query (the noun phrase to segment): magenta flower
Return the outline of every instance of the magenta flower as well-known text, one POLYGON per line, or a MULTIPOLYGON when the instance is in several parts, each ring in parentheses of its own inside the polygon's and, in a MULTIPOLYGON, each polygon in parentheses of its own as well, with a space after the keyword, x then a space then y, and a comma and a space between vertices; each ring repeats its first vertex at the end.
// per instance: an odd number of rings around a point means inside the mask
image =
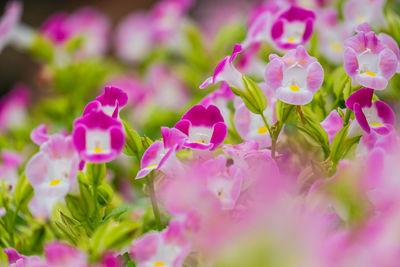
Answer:
POLYGON ((271 37, 276 46, 280 49, 291 49, 295 48, 299 45, 302 45, 310 39, 313 32, 313 27, 315 19, 315 12, 301 8, 292 5, 289 9, 279 15, 279 16, 273 24, 271 28, 271 37))
POLYGON ((4 251, 8 258, 9 267, 48 267, 48 264, 41 258, 37 256, 27 256, 21 255, 13 248, 5 248, 4 251))
POLYGON ((234 95, 226 82, 222 82, 220 88, 207 95, 199 104, 204 106, 206 107, 210 105, 214 105, 217 106, 220 111, 222 116, 223 116, 224 120, 228 127, 229 129, 231 126, 230 119, 231 112, 228 107, 228 105, 229 101, 233 99, 234 95))
POLYGON ((183 227, 179 222, 172 220, 168 228, 161 232, 151 232, 147 233, 140 238, 134 241, 131 247, 130 255, 135 260, 138 267, 148 267, 161 266, 178 267, 182 266, 184 260, 190 251, 190 246, 183 236, 183 227))
POLYGON ((25 171, 27 178, 34 189, 34 197, 30 203, 31 212, 38 217, 45 217, 49 216, 54 206, 58 201, 62 200, 67 193, 73 189, 76 183, 76 179, 80 160, 78 154, 75 149, 71 137, 58 134, 48 136, 47 141, 43 142, 40 147, 40 151, 33 156, 27 163, 25 171))
POLYGON ((218 108, 213 105, 209 105, 207 108, 201 105, 195 105, 181 117, 183 118, 174 126, 179 130, 185 134, 188 138, 184 145, 185 147, 202 150, 215 150, 224 140, 227 134, 227 128, 223 118, 218 108))
POLYGON ((343 119, 341 118, 336 110, 334 110, 329 113, 329 114, 325 119, 325 120, 321 122, 321 125, 327 133, 328 135, 329 141, 332 142, 335 136, 343 127, 343 119))
POLYGON ((87 261, 86 255, 82 252, 68 245, 62 243, 56 242, 51 243, 47 243, 44 248, 45 257, 47 262, 48 266, 53 266, 84 267, 88 266, 87 261))
POLYGON ((119 112, 128 102, 128 97, 126 93, 122 90, 116 87, 112 86, 106 86, 103 94, 99 95, 94 101, 88 103, 84 109, 83 116, 88 114, 93 111, 102 110, 106 114, 114 118, 118 118, 119 112))
POLYGON ((177 129, 173 128, 162 127, 161 130, 163 141, 157 141, 150 145, 148 149, 145 152, 141 160, 141 170, 137 173, 136 179, 141 178, 149 174, 153 170, 161 170, 166 173, 171 174, 171 172, 176 172, 180 168, 179 163, 175 155, 178 150, 182 148, 183 145, 187 139, 187 136, 177 129))
POLYGON ((134 108, 143 105, 150 90, 149 85, 145 84, 138 78, 130 75, 118 76, 112 78, 107 84, 107 86, 114 86, 120 88, 124 88, 124 90, 128 96, 128 104, 134 108))
POLYGON ((211 84, 213 84, 224 81, 230 86, 244 91, 245 87, 242 78, 242 74, 237 70, 233 64, 233 62, 238 54, 242 51, 242 47, 240 44, 236 44, 233 50, 232 55, 224 58, 217 66, 212 77, 207 78, 200 87, 202 89, 206 87, 211 84))
POLYGON ((350 38, 345 41, 344 62, 345 71, 352 79, 354 83, 370 88, 378 90, 382 90, 386 88, 388 82, 395 73, 398 67, 398 59, 395 53, 392 49, 396 49, 393 47, 393 42, 388 41, 389 39, 385 35, 381 38, 386 41, 381 41, 379 37, 377 37, 375 33, 369 30, 367 23, 359 26, 360 33, 359 31, 356 36, 350 38), (385 44, 389 44, 389 47, 385 44))
POLYGON ((272 24, 277 17, 283 9, 288 7, 280 2, 270 2, 266 4, 261 6, 256 6, 250 17, 250 21, 245 41, 243 41, 242 46, 246 49, 253 44, 256 44, 262 42, 266 42, 273 43, 271 37, 271 30, 272 24))
POLYGON ((123 131, 121 122, 109 116, 100 110, 97 111, 93 111, 86 115, 74 121, 73 142, 81 158, 86 161, 91 162, 108 162, 116 158, 121 152, 125 143, 125 136, 123 131))
POLYGON ((70 40, 78 37, 83 38, 84 42, 78 53, 83 56, 98 56, 104 54, 107 49, 110 27, 110 23, 107 17, 98 11, 91 8, 87 7, 79 10, 69 15, 69 14, 61 12, 54 14, 44 22, 41 28, 41 32, 55 44, 58 45, 63 45, 70 40))
POLYGON ((19 177, 18 174, 18 168, 21 162, 21 156, 17 153, 9 151, 3 150, 1 153, 1 157, 2 163, 0 166, 0 180, 4 180, 7 184, 11 186, 11 189, 14 189, 19 177))
POLYGON ((294 50, 288 51, 282 58, 274 54, 270 55, 270 61, 267 66, 265 73, 265 80, 269 88, 275 90, 277 98, 286 103, 294 105, 305 105, 312 101, 314 95, 319 89, 322 84, 324 75, 323 68, 316 58, 309 56, 307 52, 303 46, 299 46, 294 50))
POLYGON ((390 106, 385 103, 381 101, 376 101, 372 103, 373 90, 368 88, 362 88, 357 91, 350 96, 346 101, 346 105, 350 110, 354 111, 355 116, 356 120, 351 123, 349 131, 349 135, 362 135, 363 131, 367 133, 375 132, 377 134, 381 135, 385 135, 389 133, 393 130, 393 126, 395 122, 395 115, 390 106))
POLYGON ((22 12, 22 5, 20 2, 16 1, 11 1, 13 2, 9 2, 6 6, 4 15, 0 18, 0 53, 8 41, 9 42, 12 37, 13 32, 18 25, 22 12))
POLYGON ((28 116, 27 112, 28 104, 30 100, 30 95, 29 88, 22 84, 16 84, 12 90, 6 95, 1 98, 0 103, 0 131, 5 131, 11 129, 19 128, 26 125, 28 116))

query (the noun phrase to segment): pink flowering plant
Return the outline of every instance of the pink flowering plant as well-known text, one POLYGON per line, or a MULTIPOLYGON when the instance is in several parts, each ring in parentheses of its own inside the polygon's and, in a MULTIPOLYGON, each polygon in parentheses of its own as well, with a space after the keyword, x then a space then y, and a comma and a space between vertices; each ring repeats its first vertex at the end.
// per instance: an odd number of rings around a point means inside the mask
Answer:
POLYGON ((9 88, 5 88, 0 98, 0 266, 132 267, 271 266, 295 267, 300 266, 373 266, 398 267, 400 258, 400 185, 399 181, 400 139, 397 118, 400 113, 400 48, 400 16, 394 0, 335 0, 223 1, 159 0, 146 10, 127 10, 124 16, 113 19, 108 10, 82 6, 48 15, 37 28, 28 25, 23 15, 32 12, 19 1, 12 0, 4 6, 0 19, 0 53, 6 53, 15 48, 35 63, 28 78, 21 72, 11 77, 21 77, 9 88))

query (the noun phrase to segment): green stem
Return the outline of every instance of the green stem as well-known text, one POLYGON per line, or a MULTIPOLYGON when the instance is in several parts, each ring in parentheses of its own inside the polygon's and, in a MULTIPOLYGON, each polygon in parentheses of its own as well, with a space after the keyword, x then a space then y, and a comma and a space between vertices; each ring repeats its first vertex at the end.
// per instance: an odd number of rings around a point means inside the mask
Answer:
POLYGON ((163 225, 162 223, 160 213, 157 202, 154 186, 154 181, 153 176, 149 176, 148 180, 149 194, 152 206, 154 217, 156 222, 159 229, 160 231, 163 227, 163 225))
POLYGON ((18 214, 20 207, 20 206, 21 205, 17 204, 14 212, 12 218, 11 222, 11 226, 10 237, 12 244, 15 244, 14 236, 15 228, 15 224, 18 214))
POLYGON ((276 155, 275 157, 276 151, 276 147, 277 139, 273 132, 272 132, 270 127, 263 113, 260 113, 261 116, 267 128, 271 138, 271 155, 274 160, 276 160, 276 155))
POLYGON ((350 109, 346 109, 345 117, 343 121, 343 126, 346 126, 349 122, 352 112, 350 109))

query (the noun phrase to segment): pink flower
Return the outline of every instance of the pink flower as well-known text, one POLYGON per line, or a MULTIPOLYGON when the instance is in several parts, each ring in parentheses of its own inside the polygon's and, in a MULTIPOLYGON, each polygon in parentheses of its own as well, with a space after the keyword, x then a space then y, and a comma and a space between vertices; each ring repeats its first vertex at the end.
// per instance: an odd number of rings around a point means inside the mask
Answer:
POLYGON ((282 57, 273 54, 269 57, 270 61, 267 66, 265 73, 265 80, 270 89, 275 90, 277 98, 286 103, 294 105, 305 105, 312 101, 314 95, 319 89, 322 84, 324 75, 322 67, 316 58, 309 56, 303 46, 299 46, 294 50, 290 50, 282 57))
POLYGON ((66 267, 88 267, 86 256, 84 253, 79 251, 73 247, 62 243, 56 242, 46 244, 44 248, 45 256, 48 266, 61 267, 65 266, 66 267))
POLYGON ((321 125, 327 133, 328 135, 329 141, 332 142, 335 136, 343 127, 343 119, 341 118, 336 110, 334 110, 329 113, 329 114, 325 119, 325 120, 321 122, 321 125))
POLYGON ((123 19, 120 23, 117 28, 115 42, 114 46, 116 50, 117 56, 122 60, 129 63, 136 62, 140 61, 144 59, 149 55, 152 50, 154 46, 153 42, 152 29, 152 21, 150 17, 145 13, 134 13, 123 19))
POLYGON ((307 42, 310 39, 313 32, 313 27, 315 19, 315 12, 301 8, 292 5, 289 9, 279 15, 279 16, 273 23, 271 29, 271 37, 276 46, 280 49, 292 49, 307 42))
POLYGON ((34 189, 34 197, 30 203, 31 212, 38 217, 42 216, 46 217, 50 215, 54 205, 59 201, 63 199, 67 193, 73 189, 76 183, 76 179, 80 160, 78 154, 74 148, 71 136, 66 136, 59 134, 47 136, 47 140, 40 145, 40 151, 33 156, 27 163, 25 171, 27 178, 34 189))
POLYGON ((352 79, 354 83, 370 88, 378 90, 382 90, 386 88, 388 82, 395 73, 398 67, 398 59, 395 53, 392 49, 396 49, 397 46, 394 47, 393 41, 390 42, 387 35, 381 36, 376 36, 376 34, 370 30, 368 24, 363 24, 358 27, 359 31, 356 36, 350 38, 345 41, 344 62, 345 71, 352 79), (386 44, 390 44, 389 48, 386 44), (382 41, 383 38, 386 41, 382 41))
POLYGON ((336 9, 330 8, 322 9, 318 11, 317 21, 316 21, 315 25, 318 30, 318 35, 320 44, 319 47, 323 56, 333 63, 343 63, 344 42, 347 38, 351 37, 352 31, 346 27, 343 23, 338 20, 338 15, 336 9))
POLYGON ((174 126, 179 130, 185 134, 188 138, 184 145, 185 147, 202 150, 215 150, 224 140, 227 134, 227 128, 223 118, 218 108, 213 105, 209 105, 207 108, 201 105, 195 105, 181 117, 183 118, 174 126))
POLYGON ((175 172, 178 172, 181 167, 176 157, 176 152, 181 149, 183 145, 187 139, 187 136, 177 129, 173 128, 162 127, 161 130, 163 138, 163 141, 157 141, 150 145, 148 149, 145 152, 141 160, 141 170, 137 173, 136 179, 141 178, 149 174, 153 170, 161 170, 166 173, 171 174, 175 172))
POLYGON ((18 168, 21 162, 21 156, 17 153, 9 151, 3 150, 1 153, 2 164, 0 166, 0 179, 4 180, 7 184, 11 186, 12 190, 14 189, 19 177, 18 174, 18 168))
POLYGON ((162 41, 171 40, 171 36, 176 36, 177 33, 183 21, 186 12, 192 4, 194 2, 191 0, 163 0, 156 4, 151 11, 150 16, 152 21, 153 29, 153 33, 156 40, 162 41))
POLYGON ((285 3, 279 2, 270 2, 263 5, 259 5, 255 7, 250 17, 250 21, 245 41, 242 44, 245 49, 256 43, 264 42, 273 43, 271 36, 271 30, 272 24, 282 11, 288 7, 285 3))
POLYGON ((5 248, 4 251, 8 258, 9 267, 48 267, 48 265, 44 260, 37 256, 27 256, 21 255, 13 248, 5 248))
POLYGON ((389 133, 393 130, 393 126, 395 122, 395 115, 390 106, 383 102, 379 101, 372 102, 373 90, 368 88, 362 88, 357 91, 350 96, 346 101, 346 107, 353 111, 356 119, 350 125, 349 131, 349 135, 355 136, 358 135, 363 135, 363 132, 369 133, 374 132, 380 135, 385 135, 389 133))
POLYGON ((386 27, 386 23, 383 11, 385 0, 347 0, 343 7, 343 13, 345 21, 348 27, 352 28, 353 31, 358 25, 363 23, 367 23, 371 25, 377 29, 384 28, 386 27))
POLYGON ((151 232, 147 233, 140 238, 134 241, 131 247, 131 257, 135 260, 138 267, 149 267, 160 266, 179 267, 183 266, 183 261, 190 252, 190 246, 183 236, 183 230, 181 225, 175 221, 171 221, 168 228, 161 232, 151 232))
POLYGON ((234 165, 227 168, 226 165, 226 160, 225 156, 221 155, 213 159, 209 160, 201 164, 201 168, 204 169, 203 174, 206 180, 206 186, 220 202, 222 210, 229 210, 233 209, 241 191, 241 186, 243 178, 243 173, 239 167, 234 165))
POLYGON ((110 23, 107 17, 106 17, 98 11, 91 8, 87 7, 79 10, 69 15, 69 14, 62 12, 54 14, 44 22, 41 28, 42 33, 51 40, 54 44, 62 46, 68 41, 78 37, 83 38, 83 44, 78 53, 83 56, 98 56, 106 53, 108 37, 110 29, 110 23))
POLYGON ((27 113, 28 104, 30 100, 30 95, 29 88, 22 84, 17 84, 9 93, 1 98, 0 103, 0 131, 5 131, 10 129, 19 128, 23 126, 27 123, 28 114, 27 113))
POLYGON ((88 114, 93 111, 102 110, 106 114, 114 118, 114 119, 118 118, 120 109, 121 109, 127 104, 128 100, 128 95, 122 90, 116 87, 112 86, 106 86, 103 94, 99 95, 94 101, 88 103, 84 109, 83 116, 88 114))
POLYGON ((206 87, 211 84, 214 84, 220 82, 226 82, 230 86, 244 91, 245 87, 242 78, 242 74, 237 70, 233 64, 233 62, 238 54, 242 51, 242 47, 240 44, 236 44, 233 50, 232 55, 224 58, 217 66, 212 77, 207 78, 200 87, 202 89, 206 87))
POLYGON ((6 6, 4 15, 0 18, 0 53, 4 47, 9 42, 12 37, 13 32, 16 28, 17 27, 21 17, 22 11, 22 5, 20 2, 16 1, 11 1, 13 2, 9 2, 6 6))
POLYGON ((123 131, 121 122, 105 114, 102 110, 94 111, 74 121, 73 140, 74 145, 82 159, 89 162, 108 162, 116 158, 121 152, 125 143, 125 135, 123 131))
POLYGON ((147 101, 149 103, 157 106, 158 107, 165 108, 173 110, 178 110, 182 108, 188 102, 189 96, 186 87, 182 81, 168 66, 160 64, 153 64, 149 70, 146 77, 146 81, 149 89, 147 101))

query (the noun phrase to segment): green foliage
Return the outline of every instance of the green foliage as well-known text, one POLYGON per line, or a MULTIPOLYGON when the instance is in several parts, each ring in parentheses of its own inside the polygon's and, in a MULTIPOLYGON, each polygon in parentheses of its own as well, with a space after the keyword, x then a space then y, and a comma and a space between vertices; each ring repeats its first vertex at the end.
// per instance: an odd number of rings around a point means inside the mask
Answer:
POLYGON ((331 145, 331 151, 330 158, 333 162, 334 164, 338 164, 340 160, 342 160, 354 145, 358 143, 361 137, 362 136, 358 136, 349 138, 347 137, 349 126, 350 125, 347 125, 335 135, 331 145))
POLYGON ((18 181, 17 185, 16 185, 14 193, 14 197, 16 204, 17 207, 22 207, 27 205, 27 204, 33 196, 33 189, 29 182, 24 174, 23 174, 18 181))
POLYGON ((128 244, 131 243, 137 232, 140 226, 138 223, 125 221, 120 223, 117 223, 112 220, 108 220, 103 224, 95 231, 91 240, 90 246, 92 254, 92 260, 96 260, 102 253, 109 249, 118 249, 122 248, 128 244))
POLYGON ((45 37, 39 34, 37 34, 34 39, 32 44, 30 48, 30 53, 36 58, 47 63, 51 63, 53 61, 54 55, 55 53, 54 48, 50 40, 49 40, 45 37))
POLYGON ((325 158, 329 156, 330 151, 329 144, 328 135, 319 122, 319 121, 313 118, 310 113, 304 111, 302 119, 298 120, 296 125, 297 129, 306 139, 309 143, 322 148, 323 152, 324 152, 325 158))
POLYGON ((231 88, 232 92, 238 96, 241 97, 245 104, 248 109, 253 113, 258 114, 262 114, 265 109, 266 109, 267 105, 267 100, 264 94, 258 85, 251 79, 243 75, 242 77, 245 88, 245 91, 235 88, 231 88))

